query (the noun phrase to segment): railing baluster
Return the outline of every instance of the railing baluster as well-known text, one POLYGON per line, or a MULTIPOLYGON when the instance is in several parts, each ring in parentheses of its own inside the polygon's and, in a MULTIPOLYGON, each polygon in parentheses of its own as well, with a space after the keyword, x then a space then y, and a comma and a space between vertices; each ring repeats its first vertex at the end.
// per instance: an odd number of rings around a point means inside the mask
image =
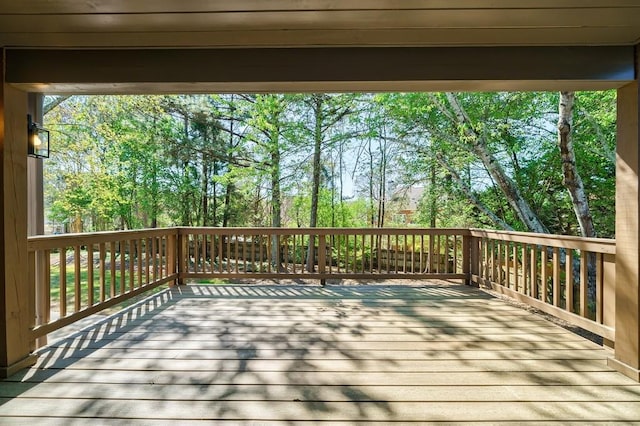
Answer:
POLYGON ((60 317, 62 318, 67 315, 67 288, 66 253, 66 247, 60 247, 60 264, 59 271, 60 269, 59 290, 59 302, 60 306, 59 307, 60 317))
POLYGON ((520 274, 519 267, 520 267, 520 263, 518 260, 518 250, 519 244, 517 243, 513 243, 513 249, 512 253, 513 259, 513 283, 515 291, 520 292, 519 278, 520 274))
POLYGON ((293 274, 297 273, 297 241, 298 235, 293 233, 292 238, 292 248, 291 267, 293 274))
POLYGON ((359 254, 360 264, 357 273, 364 274, 366 271, 366 245, 365 234, 363 233, 362 235, 358 235, 355 237, 362 237, 358 239, 360 240, 360 243, 359 254))
POLYGON ((163 235, 158 237, 159 247, 158 252, 159 250, 159 279, 164 279, 167 275, 167 261, 166 263, 167 257, 167 235, 163 235))
POLYGON ((504 263, 505 273, 505 285, 507 288, 511 288, 511 242, 505 242, 503 246, 504 254, 504 262, 501 262, 501 267, 504 263))
POLYGON ((407 245, 407 234, 403 235, 402 253, 403 263, 403 273, 407 272, 407 245))
POLYGON ((44 280, 43 287, 42 286, 43 292, 42 297, 44 302, 42 306, 43 310, 43 324, 50 322, 51 318, 51 250, 44 250, 44 264, 43 275, 42 279, 44 280))
MULTIPOLYGON (((194 261, 193 272, 197 274, 200 270, 200 235, 194 232, 193 237, 193 241, 194 261)), ((152 245, 152 252, 153 250, 153 243, 152 245)))
POLYGON ((211 255, 208 251, 208 234, 204 233, 202 235, 202 271, 203 273, 207 273, 210 268, 210 261, 208 267, 208 263, 207 259, 211 257, 211 255))
POLYGON ((105 271, 106 265, 106 247, 104 243, 99 243, 99 266, 100 270, 99 275, 99 298, 100 302, 104 302, 106 298, 106 269, 105 271))
POLYGON ((216 269, 219 274, 225 272, 224 261, 226 255, 226 251, 225 236, 224 230, 218 229, 216 232, 217 261, 217 267, 216 269))
POLYGON ((493 262, 492 264, 493 255, 492 248, 493 244, 493 240, 485 239, 485 253, 483 259, 484 259, 485 277, 491 281, 493 281, 493 262))
POLYGON ((120 270, 120 294, 124 296, 126 289, 126 280, 125 247, 125 242, 120 240, 119 245, 120 270))
POLYGON ((91 307, 94 303, 94 257, 93 244, 88 244, 87 247, 87 306, 91 307))
POLYGON ((393 253, 394 255, 394 271, 397 275, 398 271, 398 267, 399 247, 399 237, 396 233, 395 237, 395 241, 393 253))
MULTIPOLYGON (((145 247, 144 254, 145 252, 145 277, 144 284, 149 284, 151 281, 151 254, 152 250, 151 245, 151 238, 146 238, 144 243, 145 247)), ((188 244, 187 249, 187 266, 189 269, 190 252, 188 244)))
POLYGON ((489 280, 492 282, 497 282, 496 278, 495 269, 495 249, 496 241, 492 239, 488 241, 489 266, 488 264, 489 270, 489 280))
POLYGON ((496 259, 496 282, 501 285, 504 284, 502 255, 503 243, 502 241, 495 241, 496 259))
POLYGON ((541 291, 542 301, 546 303, 549 303, 548 296, 548 247, 543 246, 541 250, 541 264, 542 268, 541 273, 542 278, 541 279, 542 283, 541 287, 541 291))
POLYGON ((242 253, 243 263, 243 272, 247 273, 247 261, 248 261, 247 257, 248 252, 247 243, 247 235, 243 233, 242 249, 243 255, 242 253))
POLYGON ((115 297, 116 293, 116 266, 115 268, 116 261, 115 257, 116 251, 116 246, 115 242, 111 242, 110 245, 110 287, 109 285, 110 291, 110 297, 115 297))
POLYGON ((258 270, 263 273, 262 269, 264 264, 264 253, 263 249, 264 245, 264 235, 261 235, 259 241, 258 239, 259 247, 259 251, 260 253, 258 259, 259 260, 258 265, 258 270))
MULTIPOLYGON (((458 265, 458 246, 459 242, 458 235, 455 235, 451 238, 453 238, 453 268, 452 272, 457 274, 459 270, 458 265)), ((464 256, 461 257, 464 259, 464 256)))
MULTIPOLYGON (((139 288, 142 286, 143 280, 142 276, 143 272, 143 240, 139 238, 136 242, 137 252, 136 250, 137 256, 136 255, 137 265, 137 282, 138 280, 137 287, 139 288)), ((185 270, 183 265, 180 271, 184 272, 185 270)), ((180 261, 180 263, 182 266, 184 262, 180 261)), ((183 254, 184 257, 184 251, 183 254)))
POLYGON ((82 306, 81 301, 82 296, 81 287, 81 263, 80 246, 76 245, 74 248, 74 312, 79 312, 82 306))
POLYGON ((442 271, 441 266, 443 262, 442 248, 441 243, 441 234, 438 233, 435 237, 436 237, 436 247, 435 251, 436 257, 436 273, 441 273, 442 271))
POLYGON ((521 245, 521 255, 522 259, 521 268, 521 275, 522 279, 521 284, 521 292, 526 295, 530 295, 530 286, 528 286, 529 276, 530 272, 529 267, 529 262, 528 245, 525 243, 521 245))
POLYGON ((272 273, 272 266, 274 257, 272 241, 273 241, 273 234, 269 233, 268 235, 267 233, 266 244, 266 259, 267 273, 272 273))
POLYGON ((573 261, 574 257, 573 253, 573 249, 567 249, 566 252, 565 275, 565 298, 566 304, 565 309, 570 312, 574 312, 574 299, 573 284, 574 280, 573 265, 573 261))
POLYGON ((596 323, 603 324, 603 280, 603 257, 602 253, 596 253, 596 263, 595 267, 596 273, 596 298, 595 302, 596 314, 596 323))
POLYGON ((531 298, 538 299, 539 292, 538 291, 538 246, 534 244, 531 247, 531 259, 530 266, 531 270, 530 283, 531 298))
POLYGON ((424 248, 424 236, 425 236, 422 232, 420 235, 419 261, 419 270, 420 274, 425 272, 425 268, 424 255, 425 255, 424 248))
POLYGON ((129 283, 129 291, 133 291, 135 287, 135 272, 134 263, 135 257, 134 259, 135 247, 135 240, 131 239, 128 242, 128 248, 129 256, 128 254, 129 283))
POLYGON ((326 235, 320 234, 318 237, 318 273, 323 275, 326 271, 326 235))
POLYGON ((216 257, 215 240, 215 235, 213 234, 209 234, 209 264, 210 268, 209 269, 210 273, 214 273, 216 271, 215 270, 214 266, 216 257))
POLYGON ((553 265, 552 291, 553 305, 559 307, 561 303, 560 272, 560 267, 559 248, 554 246, 553 250, 552 267, 553 265))
POLYGON ((589 316, 588 305, 588 274, 589 256, 589 252, 582 250, 580 252, 580 315, 586 318, 589 316))

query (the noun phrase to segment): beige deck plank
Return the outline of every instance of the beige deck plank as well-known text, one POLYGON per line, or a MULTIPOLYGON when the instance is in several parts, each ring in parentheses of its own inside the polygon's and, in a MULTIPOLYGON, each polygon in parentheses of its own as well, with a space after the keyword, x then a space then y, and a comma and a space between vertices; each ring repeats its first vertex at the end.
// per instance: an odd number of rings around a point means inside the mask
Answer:
POLYGON ((210 384, 227 385, 255 384, 257 380, 266 385, 278 385, 301 386, 310 384, 364 386, 383 386, 393 383, 420 386, 424 385, 474 387, 480 385, 503 386, 546 386, 550 385, 569 386, 626 386, 638 384, 612 370, 589 372, 505 372, 495 371, 473 372, 464 371, 454 372, 351 372, 347 375, 313 371, 290 373, 279 371, 255 372, 248 374, 238 374, 234 371, 218 372, 185 372, 163 371, 91 370, 52 369, 42 370, 33 369, 12 377, 7 383, 21 381, 37 384, 41 382, 60 383, 112 383, 129 384, 133 383, 146 384, 195 384, 205 386, 210 384))
MULTIPOLYGON (((429 340, 419 335, 404 335, 395 333, 377 334, 371 333, 355 336, 350 333, 344 333, 339 337, 336 333, 328 334, 321 339, 328 343, 350 345, 354 348, 374 350, 392 347, 396 349, 431 350, 469 350, 474 349, 497 350, 516 350, 520 349, 537 350, 602 349, 583 339, 560 341, 494 340, 479 339, 472 341, 462 341, 446 340, 441 338, 429 340)), ((160 348, 166 347, 166 342, 180 340, 181 349, 200 350, 214 349, 220 347, 219 333, 200 333, 196 335, 185 336, 179 333, 135 333, 131 332, 126 334, 122 333, 115 333, 101 338, 106 343, 101 343, 100 347, 115 349, 132 347, 147 348, 143 343, 160 348)), ((275 334, 271 335, 247 333, 241 333, 227 336, 231 342, 238 344, 250 342, 258 344, 281 341, 281 335, 275 334)), ((94 342, 79 339, 73 342, 53 343, 51 348, 80 349, 99 345, 94 342)), ((310 337, 305 333, 287 335, 287 341, 296 344, 312 343, 318 336, 310 337)))
POLYGON ((289 421, 322 419, 326 421, 366 421, 370 419, 393 421, 452 421, 456 422, 483 421, 536 421, 561 417, 568 420, 601 421, 638 421, 638 402, 547 402, 523 402, 516 404, 512 401, 498 402, 475 402, 459 401, 437 402, 426 401, 416 402, 391 402, 385 401, 363 402, 358 401, 340 402, 308 401, 228 401, 216 404, 206 401, 135 400, 135 404, 128 404, 128 400, 90 399, 71 399, 67 400, 22 398, 16 399, 0 399, 0 415, 17 416, 24 414, 25 405, 30 406, 29 414, 36 417, 76 416, 94 419, 109 418, 130 419, 220 419, 250 421, 273 420, 289 421))
POLYGON ((338 347, 332 350, 325 348, 288 348, 284 350, 272 346, 264 347, 256 344, 250 347, 238 347, 234 349, 225 349, 219 348, 202 350, 168 349, 122 348, 114 349, 105 347, 98 351, 84 351, 67 358, 79 360, 83 359, 97 359, 107 361, 112 360, 139 359, 204 360, 260 359, 267 360, 298 360, 303 358, 309 360, 374 360, 379 359, 400 361, 405 360, 419 360, 427 358, 431 360, 542 360, 606 360, 606 352, 590 349, 548 350, 512 350, 447 350, 435 351, 431 350, 381 349, 355 349, 346 345, 342 348, 338 347))
POLYGON ((430 385, 415 386, 401 385, 359 386, 355 388, 342 385, 305 385, 294 387, 286 385, 242 384, 232 386, 176 384, 128 384, 124 390, 120 383, 95 383, 89 388, 80 386, 76 383, 42 383, 35 387, 29 383, 13 382, 0 388, 0 398, 12 398, 16 397, 48 399, 53 395, 60 399, 119 399, 217 401, 254 401, 258 400, 279 401, 289 401, 296 399, 342 402, 355 401, 402 401, 411 402, 428 400, 434 402, 471 401, 475 402, 526 401, 534 402, 553 401, 590 401, 637 402, 640 397, 640 385, 616 386, 577 386, 483 385, 464 387, 449 385, 436 386, 430 385))
MULTIPOLYGON (((47 418, 47 426, 53 426, 86 425, 88 419, 81 419, 70 417, 59 417, 55 418, 47 418)), ((296 420, 294 424, 309 425, 315 425, 319 424, 335 426, 354 426, 354 421, 329 421, 307 420, 296 420)), ((522 426, 524 422, 502 421, 466 421, 463 425, 470 424, 477 426, 522 426)), ((10 425, 26 425, 31 426, 40 422, 41 418, 22 416, 20 417, 3 417, 10 425)), ((158 426, 163 425, 176 426, 176 420, 156 419, 152 420, 144 419, 135 419, 135 426, 158 426)), ((585 421, 564 421, 560 422, 552 421, 536 421, 528 424, 541 425, 585 426, 585 421)), ((179 425, 211 425, 211 420, 195 420, 179 419, 179 425)), ((292 422, 282 421, 260 420, 257 424, 261 426, 276 426, 291 425, 292 422)), ((215 424, 219 426, 238 426, 238 420, 216 420, 215 424)), ((122 425, 124 421, 117 419, 100 419, 101 425, 122 425)), ((358 424, 389 426, 389 421, 368 420, 364 422, 358 422, 358 424)), ((428 425, 441 426, 449 426, 459 424, 454 422, 444 421, 431 421, 428 425)), ((412 425, 424 425, 424 421, 408 422, 393 422, 393 426, 412 425)), ((590 421, 588 425, 597 425, 610 426, 614 423, 608 421, 590 421)), ((624 424, 637 424, 633 422, 624 422, 624 424)))
POLYGON ((37 366, 0 383, 0 424, 84 424, 91 418, 105 424, 150 424, 199 422, 280 424, 328 422, 332 424, 370 424, 445 422, 486 424, 640 422, 640 385, 606 367, 608 351, 531 313, 512 307, 475 289, 458 285, 337 287, 232 285, 180 287, 132 308, 42 350, 37 366))

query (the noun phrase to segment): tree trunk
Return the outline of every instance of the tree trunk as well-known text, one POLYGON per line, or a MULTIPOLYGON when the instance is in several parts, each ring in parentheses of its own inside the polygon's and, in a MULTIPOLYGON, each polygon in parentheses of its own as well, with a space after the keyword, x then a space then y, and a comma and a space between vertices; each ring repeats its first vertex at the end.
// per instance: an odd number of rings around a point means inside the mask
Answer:
POLYGON ((208 217, 209 213, 208 208, 208 196, 209 188, 208 184, 209 179, 208 178, 209 172, 208 167, 208 163, 204 157, 205 156, 203 152, 202 171, 202 193, 201 197, 202 221, 202 226, 208 226, 208 217))
MULTIPOLYGON (((520 219, 531 232, 542 233, 548 233, 546 226, 542 223, 528 203, 523 197, 514 181, 508 176, 497 159, 490 151, 487 142, 483 136, 474 128, 473 124, 456 97, 453 93, 449 92, 446 95, 455 116, 458 126, 464 130, 466 136, 469 140, 471 150, 482 162, 507 199, 508 203, 520 219)), ((443 111, 444 114, 450 115, 448 111, 443 111)))
POLYGON ((372 145, 371 138, 368 141, 369 167, 368 183, 369 195, 369 207, 370 227, 376 227, 376 219, 378 215, 376 207, 374 204, 374 200, 376 199, 376 195, 374 191, 374 169, 372 145))
POLYGON ((435 229, 437 225, 437 209, 436 184, 436 166, 434 161, 430 161, 430 180, 429 193, 430 227, 435 229))
MULTIPOLYGON (((278 228, 282 226, 281 205, 282 205, 281 194, 281 173, 280 168, 281 156, 279 142, 279 129, 275 128, 271 134, 271 227, 278 228)), ((277 235, 273 235, 271 239, 271 262, 274 267, 281 268, 281 261, 277 235)))
MULTIPOLYGON (((572 202, 572 206, 577 219, 582 237, 597 237, 583 182, 577 169, 576 160, 572 137, 573 119, 573 109, 575 101, 575 92, 560 92, 558 128, 558 147, 561 155, 563 176, 563 184, 569 193, 572 202)), ((581 260, 588 262, 588 291, 592 300, 596 295, 596 259, 594 254, 590 253, 587 257, 581 260)), ((576 264, 573 269, 578 269, 580 265, 576 264)))
POLYGON ((72 96, 70 95, 59 95, 61 96, 56 96, 52 97, 51 101, 44 105, 43 108, 43 115, 45 115, 58 106, 66 100, 72 96))
MULTIPOLYGON (((324 117, 323 116, 323 100, 322 95, 314 95, 314 116, 315 120, 314 135, 314 145, 313 168, 311 200, 310 223, 311 228, 317 227, 319 196, 321 165, 321 153, 323 133, 322 130, 324 117)), ((315 238, 309 238, 307 257, 307 271, 312 273, 315 269, 315 238)))
POLYGON ((575 92, 560 92, 558 130, 558 146, 562 160, 563 180, 563 184, 569 193, 574 211, 580 228, 580 234, 584 237, 595 237, 596 233, 583 182, 577 169, 576 160, 572 137, 573 117, 573 109, 575 98, 575 92))
MULTIPOLYGON (((222 227, 224 228, 228 227, 231 214, 231 205, 232 195, 235 189, 233 182, 229 179, 225 189, 225 197, 223 214, 222 227)), ((232 106, 231 114, 230 122, 229 141, 227 156, 227 163, 228 167, 232 163, 233 159, 234 141, 234 135, 235 111, 232 106)), ((234 96, 232 93, 231 98, 232 105, 235 100, 234 96)))
POLYGON ((386 138, 383 137, 381 142, 379 142, 380 165, 379 168, 379 191, 378 198, 379 202, 378 207, 378 214, 377 225, 379 228, 383 228, 385 223, 386 207, 387 186, 386 185, 387 180, 386 176, 387 170, 387 147, 386 138))

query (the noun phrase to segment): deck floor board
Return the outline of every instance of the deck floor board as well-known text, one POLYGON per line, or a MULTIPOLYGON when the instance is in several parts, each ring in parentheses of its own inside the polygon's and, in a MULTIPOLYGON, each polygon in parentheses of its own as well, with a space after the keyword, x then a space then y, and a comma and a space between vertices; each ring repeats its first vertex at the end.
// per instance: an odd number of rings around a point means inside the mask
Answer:
POLYGON ((83 424, 92 419, 100 424, 159 424, 168 423, 271 424, 326 423, 337 424, 442 423, 487 424, 558 423, 567 424, 640 422, 640 385, 607 367, 608 351, 534 314, 504 303, 474 288, 440 282, 422 286, 270 286, 260 285, 190 286, 170 289, 41 349, 37 365, 0 383, 0 424, 83 424))

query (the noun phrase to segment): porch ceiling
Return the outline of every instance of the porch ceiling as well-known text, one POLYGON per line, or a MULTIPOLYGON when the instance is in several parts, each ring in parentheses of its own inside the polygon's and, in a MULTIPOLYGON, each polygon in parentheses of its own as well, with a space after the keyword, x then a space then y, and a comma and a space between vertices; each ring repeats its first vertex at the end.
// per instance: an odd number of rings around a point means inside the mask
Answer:
POLYGON ((640 4, 635 0, 316 0, 180 0, 95 0, 89 1, 67 0, 0 0, 0 45, 30 47, 266 47, 317 46, 501 46, 528 45, 547 46, 570 45, 634 45, 640 40, 640 4))

